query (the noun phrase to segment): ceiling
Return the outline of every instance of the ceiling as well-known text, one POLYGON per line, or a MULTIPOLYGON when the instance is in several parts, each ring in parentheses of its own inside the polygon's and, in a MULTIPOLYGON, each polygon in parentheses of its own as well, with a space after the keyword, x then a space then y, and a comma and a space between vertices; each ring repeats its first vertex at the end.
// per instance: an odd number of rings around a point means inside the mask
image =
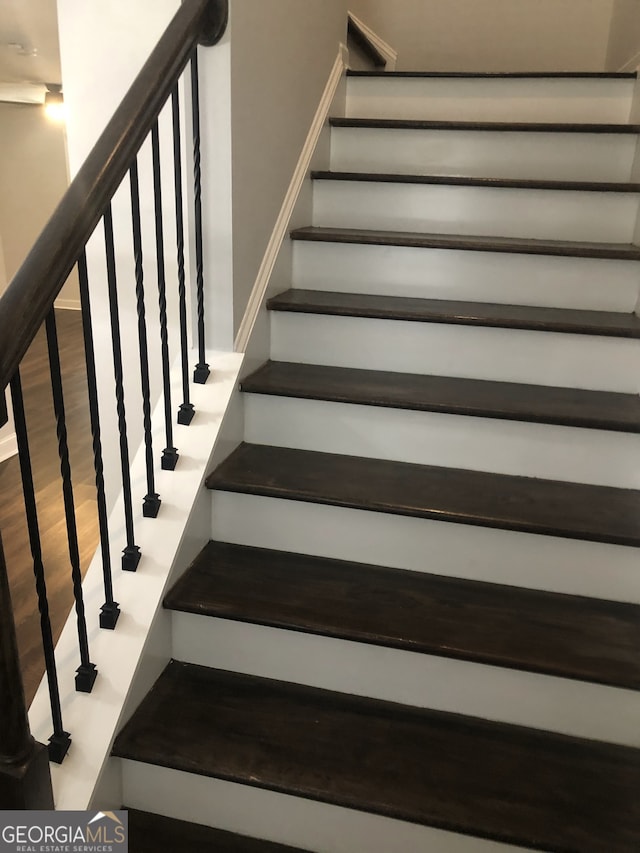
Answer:
POLYGON ((58 37, 56 0, 0 0, 0 101, 42 102, 46 83, 61 84, 61 75, 58 37))

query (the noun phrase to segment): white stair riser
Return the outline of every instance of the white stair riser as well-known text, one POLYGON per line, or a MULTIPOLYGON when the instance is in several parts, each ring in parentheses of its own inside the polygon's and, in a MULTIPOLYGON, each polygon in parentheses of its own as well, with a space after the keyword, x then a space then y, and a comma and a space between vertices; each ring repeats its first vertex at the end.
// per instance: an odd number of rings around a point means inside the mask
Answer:
POLYGON ((291 447, 299 449, 541 478, 640 489, 640 435, 484 418, 253 394, 246 394, 245 399, 245 440, 252 443, 291 447))
POLYGON ((577 79, 470 79, 387 78, 349 78, 347 86, 347 116, 362 118, 392 118, 457 121, 551 122, 574 123, 626 123, 629 118, 635 80, 577 79))
POLYGON ((632 243, 638 212, 638 194, 613 193, 428 185, 355 181, 339 181, 317 180, 314 185, 313 206, 313 225, 320 226, 504 237, 521 237, 531 239, 632 243))
POLYGON ((331 134, 331 168, 335 171, 344 171, 502 178, 621 182, 630 181, 637 139, 636 135, 608 134, 393 129, 333 127, 331 134))
POLYGON ((640 692, 632 691, 459 660, 222 619, 182 613, 172 613, 173 655, 175 659, 205 666, 415 706, 632 746, 640 747, 640 692))
POLYGON ((273 311, 271 321, 272 337, 271 356, 273 360, 367 369, 429 374, 636 393, 640 382, 640 341, 622 338, 471 326, 304 314, 273 311))
POLYGON ((322 853, 448 853, 511 853, 525 848, 470 837, 262 789, 122 759, 123 797, 128 806, 245 835, 322 853))
POLYGON ((407 247, 294 241, 293 281, 295 287, 320 290, 399 296, 459 300, 594 310, 633 312, 637 301, 640 278, 640 262, 521 254, 414 248, 407 247))
POLYGON ((212 538, 232 543, 308 554, 441 575, 598 598, 640 603, 639 551, 635 548, 488 528, 264 497, 215 491, 212 504, 212 538))

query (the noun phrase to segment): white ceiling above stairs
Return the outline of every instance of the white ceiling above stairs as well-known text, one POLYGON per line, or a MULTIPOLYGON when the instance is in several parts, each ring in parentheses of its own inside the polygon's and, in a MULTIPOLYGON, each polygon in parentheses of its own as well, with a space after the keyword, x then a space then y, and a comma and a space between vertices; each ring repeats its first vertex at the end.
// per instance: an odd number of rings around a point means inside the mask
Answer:
POLYGON ((46 83, 61 83, 61 76, 57 19, 57 8, 55 0, 3 0, 0 4, 0 101, 27 103, 43 103, 46 83))

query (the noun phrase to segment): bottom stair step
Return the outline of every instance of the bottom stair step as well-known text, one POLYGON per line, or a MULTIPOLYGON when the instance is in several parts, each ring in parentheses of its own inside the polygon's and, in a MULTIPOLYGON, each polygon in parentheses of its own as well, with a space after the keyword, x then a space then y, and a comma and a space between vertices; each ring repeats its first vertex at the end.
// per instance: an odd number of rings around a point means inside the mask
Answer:
POLYGON ((299 849, 250 838, 200 825, 177 820, 146 812, 128 809, 129 842, 132 853, 186 853, 305 853, 299 849))
POLYGON ((234 782, 474 836, 545 850, 593 853, 637 851, 640 844, 640 751, 455 715, 419 710, 398 705, 175 662, 171 662, 116 740, 113 753, 118 757, 234 782))

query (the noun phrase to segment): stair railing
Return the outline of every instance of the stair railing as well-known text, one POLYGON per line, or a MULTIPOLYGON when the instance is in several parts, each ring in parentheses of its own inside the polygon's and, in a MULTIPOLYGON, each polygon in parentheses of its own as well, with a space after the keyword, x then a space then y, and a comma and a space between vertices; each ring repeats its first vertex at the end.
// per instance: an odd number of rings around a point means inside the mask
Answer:
POLYGON ((0 301, 0 427, 8 422, 5 392, 10 387, 30 547, 32 556, 54 730, 47 748, 35 742, 29 728, 6 563, 0 537, 0 808, 34 809, 53 807, 49 760, 62 763, 72 739, 64 729, 50 618, 30 450, 28 425, 24 410, 20 365, 39 329, 45 326, 55 416, 70 569, 77 620, 80 664, 76 676, 76 691, 91 692, 98 671, 90 656, 86 619, 98 618, 101 628, 115 630, 120 612, 114 595, 105 490, 89 280, 85 246, 102 221, 110 311, 111 341, 98 341, 101 350, 112 350, 127 542, 122 557, 121 570, 135 571, 141 556, 135 537, 125 403, 117 279, 111 202, 122 181, 129 178, 146 469, 146 494, 143 501, 143 516, 156 518, 161 499, 155 490, 155 466, 151 432, 151 406, 144 270, 142 250, 138 153, 147 136, 151 138, 153 176, 159 321, 166 441, 160 464, 166 471, 175 469, 179 453, 173 445, 173 414, 169 382, 169 332, 167 318, 167 288, 174 285, 178 292, 180 321, 179 338, 183 398, 177 416, 178 423, 189 424, 195 413, 189 394, 187 295, 185 268, 180 82, 183 71, 191 84, 193 159, 193 213, 196 250, 197 360, 192 381, 205 384, 209 374, 206 356, 203 264, 197 46, 217 44, 226 29, 229 0, 183 0, 182 4, 86 160, 0 301), (99 614, 85 614, 77 527, 54 305, 54 301, 75 267, 79 279, 105 599, 99 614), (171 102, 176 230, 177 282, 166 282, 158 116, 167 102, 171 102))

